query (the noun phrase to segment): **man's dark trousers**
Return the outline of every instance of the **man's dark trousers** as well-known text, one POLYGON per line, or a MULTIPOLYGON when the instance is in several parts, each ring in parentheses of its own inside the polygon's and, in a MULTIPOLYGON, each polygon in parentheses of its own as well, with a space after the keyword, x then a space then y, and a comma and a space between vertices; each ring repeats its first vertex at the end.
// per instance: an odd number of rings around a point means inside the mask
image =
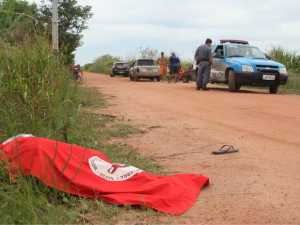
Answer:
POLYGON ((211 68, 211 64, 207 61, 203 61, 198 64, 197 85, 197 89, 201 89, 199 88, 206 89, 207 87, 207 85, 210 79, 211 68))

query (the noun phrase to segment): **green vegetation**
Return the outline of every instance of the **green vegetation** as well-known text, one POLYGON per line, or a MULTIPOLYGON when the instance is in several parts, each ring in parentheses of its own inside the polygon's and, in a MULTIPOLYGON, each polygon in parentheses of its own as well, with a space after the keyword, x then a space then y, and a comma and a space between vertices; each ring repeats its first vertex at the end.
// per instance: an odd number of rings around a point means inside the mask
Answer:
MULTIPOLYGON (((0 141, 19 133, 31 133, 37 136, 42 136, 62 140, 92 148, 100 149, 104 152, 115 162, 120 162, 132 164, 148 171, 157 172, 159 168, 149 160, 143 158, 125 144, 109 142, 112 138, 125 137, 139 131, 108 115, 101 115, 93 113, 94 108, 106 106, 104 98, 92 90, 79 88, 69 77, 71 76, 65 67, 59 63, 59 59, 52 54, 43 40, 39 40, 34 44, 27 44, 22 47, 17 48, 5 43, 1 43, 0 54, 0 72, 1 76, 0 91, 0 102, 2 106, 0 112, 0 141)), ((112 206, 99 201, 91 201, 71 196, 48 188, 35 179, 28 177, 19 177, 15 182, 11 182, 4 165, 0 166, 0 221, 5 224, 36 223, 50 224, 57 223, 89 223, 89 216, 96 217, 98 222, 104 220, 117 220, 116 216, 128 211, 130 207, 121 208, 116 206, 112 206)), ((142 210, 141 215, 149 214, 149 210, 142 210)))
MULTIPOLYGON (((125 144, 113 142, 112 138, 121 138, 137 132, 137 130, 110 116, 92 113, 98 108, 105 107, 105 98, 95 91, 81 88, 72 78, 67 65, 73 58, 73 52, 78 45, 81 37, 81 32, 85 27, 86 19, 90 16, 88 7, 80 7, 76 5, 77 1, 60 1, 60 18, 63 22, 60 28, 61 34, 61 46, 63 50, 61 55, 54 55, 49 47, 50 18, 47 12, 47 5, 40 8, 25 1, 7 0, 0 2, 0 142, 19 133, 30 133, 36 136, 41 136, 102 150, 115 162, 128 163, 153 172, 159 171, 158 167, 150 160, 145 159, 125 144), (71 18, 69 13, 76 16, 71 18), (70 44, 66 48, 64 43, 70 44)), ((72 196, 49 188, 44 185, 34 178, 19 176, 15 181, 9 177, 6 164, 0 161, 0 224, 51 224, 74 223, 84 224, 95 223, 113 223, 118 220, 118 216, 127 212, 137 212, 140 216, 153 214, 153 210, 133 210, 129 207, 120 207, 109 205, 101 201, 88 200, 72 196)))
MULTIPOLYGON (((52 20, 51 5, 49 1, 42 1, 42 5, 38 7, 36 4, 31 4, 23 0, 5 0, 0 2, 0 38, 13 43, 19 43, 30 38, 36 34, 41 35, 51 41, 51 26, 52 20)), ((74 60, 74 53, 77 47, 81 45, 82 32, 87 28, 86 24, 88 20, 92 15, 90 6, 79 6, 77 0, 69 0, 67 1, 59 1, 58 4, 59 26, 59 34, 60 52, 64 57, 60 60, 64 60, 64 64, 71 64, 74 60)))
MULTIPOLYGON (((37 39, 35 45, 28 41, 23 45, 17 47, 1 41, 0 56, 0 103, 2 106, 0 110, 0 142, 18 133, 30 133, 41 136, 56 138, 60 140, 68 139, 70 133, 70 129, 74 126, 78 109, 76 97, 77 91, 77 87, 69 80, 70 75, 64 66, 59 63, 59 59, 54 56, 48 48, 48 43, 41 39, 37 39), (68 107, 68 111, 63 107, 68 107)), ((48 190, 34 179, 21 177, 16 180, 16 183, 10 181, 6 170, 3 163, 0 168, 0 202, 1 200, 0 213, 1 223, 9 224, 38 223, 51 223, 66 222, 68 215, 62 204, 58 204, 63 199, 63 195, 55 194, 47 196, 48 190), (58 201, 51 201, 56 198, 58 201)))
POLYGON ((285 50, 284 48, 280 47, 274 47, 269 53, 269 55, 275 60, 282 63, 287 66, 287 68, 289 71, 289 80, 287 85, 281 86, 281 91, 289 93, 300 93, 300 54, 299 56, 296 52, 285 50))
POLYGON ((111 69, 114 62, 116 62, 120 61, 120 58, 111 56, 112 55, 104 55, 94 60, 94 62, 93 63, 85 65, 84 68, 85 71, 93 72, 98 73, 109 74, 111 73, 111 69))
MULTIPOLYGON (((59 30, 59 36, 60 50, 64 57, 66 64, 71 64, 74 60, 74 53, 77 47, 81 46, 82 33, 87 27, 87 22, 92 16, 90 6, 79 6, 77 0, 65 0, 63 1, 58 1, 59 30)), ((49 39, 51 39, 51 25, 52 7, 49 1, 43 1, 41 6, 39 9, 39 18, 40 24, 43 24, 43 28, 45 32, 49 39)))
POLYGON ((275 60, 282 63, 282 64, 286 65, 288 70, 296 71, 300 71, 300 57, 296 52, 288 51, 281 47, 276 47, 272 49, 271 50, 269 53, 270 56, 275 60))
POLYGON ((37 24, 38 10, 36 4, 30 4, 25 1, 18 1, 10 0, 12 1, 5 0, 7 1, 0 2, 0 39, 4 40, 13 44, 17 44, 23 41, 33 35, 37 32, 37 24))
POLYGON ((0 126, 5 132, 5 137, 11 136, 18 132, 24 132, 29 131, 47 137, 55 138, 68 141, 68 131, 76 119, 77 106, 76 105, 76 88, 71 81, 71 76, 67 68, 60 64, 60 60, 54 56, 48 48, 47 42, 41 39, 37 39, 35 43, 25 42, 24 45, 16 47, 5 43, 1 43, 0 54, 0 93, 0 103, 2 106, 0 110, 0 126))
POLYGON ((287 84, 283 86, 280 87, 280 90, 285 93, 296 94, 300 94, 300 72, 294 71, 289 71, 289 80, 287 84))

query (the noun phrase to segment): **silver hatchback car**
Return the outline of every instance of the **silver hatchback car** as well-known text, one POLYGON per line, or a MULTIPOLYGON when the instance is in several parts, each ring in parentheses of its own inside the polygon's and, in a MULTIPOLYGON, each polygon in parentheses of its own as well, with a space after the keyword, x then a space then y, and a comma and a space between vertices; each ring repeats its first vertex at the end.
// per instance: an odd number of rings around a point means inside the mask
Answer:
POLYGON ((154 81, 155 79, 158 81, 160 81, 160 75, 159 66, 157 65, 153 59, 138 59, 132 64, 130 69, 129 72, 129 76, 131 81, 137 81, 142 78, 150 79, 150 80, 154 81))

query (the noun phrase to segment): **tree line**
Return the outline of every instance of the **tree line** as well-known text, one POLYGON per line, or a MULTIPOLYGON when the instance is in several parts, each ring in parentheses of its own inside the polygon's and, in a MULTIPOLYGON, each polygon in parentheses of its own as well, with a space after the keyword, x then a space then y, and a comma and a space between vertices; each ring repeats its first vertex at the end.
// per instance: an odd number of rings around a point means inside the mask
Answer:
MULTIPOLYGON (((0 37, 1 39, 11 43, 17 45, 29 39, 33 40, 37 36, 42 36, 51 43, 52 22, 51 1, 42 0, 40 5, 34 4, 24 0, 5 0, 0 3, 0 37)), ((64 59, 65 64, 70 64, 74 62, 74 55, 76 48, 81 45, 82 33, 87 27, 87 21, 92 15, 90 6, 79 6, 77 0, 60 0, 58 3, 59 27, 59 34, 60 52, 64 59)))

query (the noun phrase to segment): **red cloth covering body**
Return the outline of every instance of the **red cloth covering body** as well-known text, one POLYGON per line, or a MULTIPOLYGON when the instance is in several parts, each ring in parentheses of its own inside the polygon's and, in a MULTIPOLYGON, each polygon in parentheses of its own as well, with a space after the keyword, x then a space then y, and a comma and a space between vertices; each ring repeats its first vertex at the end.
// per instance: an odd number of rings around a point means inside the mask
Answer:
POLYGON ((33 137, 23 137, 21 136, 0 144, 0 160, 8 162, 9 171, 11 176, 16 176, 21 173, 35 177, 48 186, 64 192, 83 197, 95 199, 100 199, 113 204, 122 205, 140 205, 148 207, 173 215, 178 215, 182 214, 190 208, 196 201, 202 187, 208 184, 208 178, 202 175, 188 174, 180 174, 172 176, 160 176, 145 172, 135 167, 118 164, 112 164, 105 154, 98 151, 43 138, 33 137))

